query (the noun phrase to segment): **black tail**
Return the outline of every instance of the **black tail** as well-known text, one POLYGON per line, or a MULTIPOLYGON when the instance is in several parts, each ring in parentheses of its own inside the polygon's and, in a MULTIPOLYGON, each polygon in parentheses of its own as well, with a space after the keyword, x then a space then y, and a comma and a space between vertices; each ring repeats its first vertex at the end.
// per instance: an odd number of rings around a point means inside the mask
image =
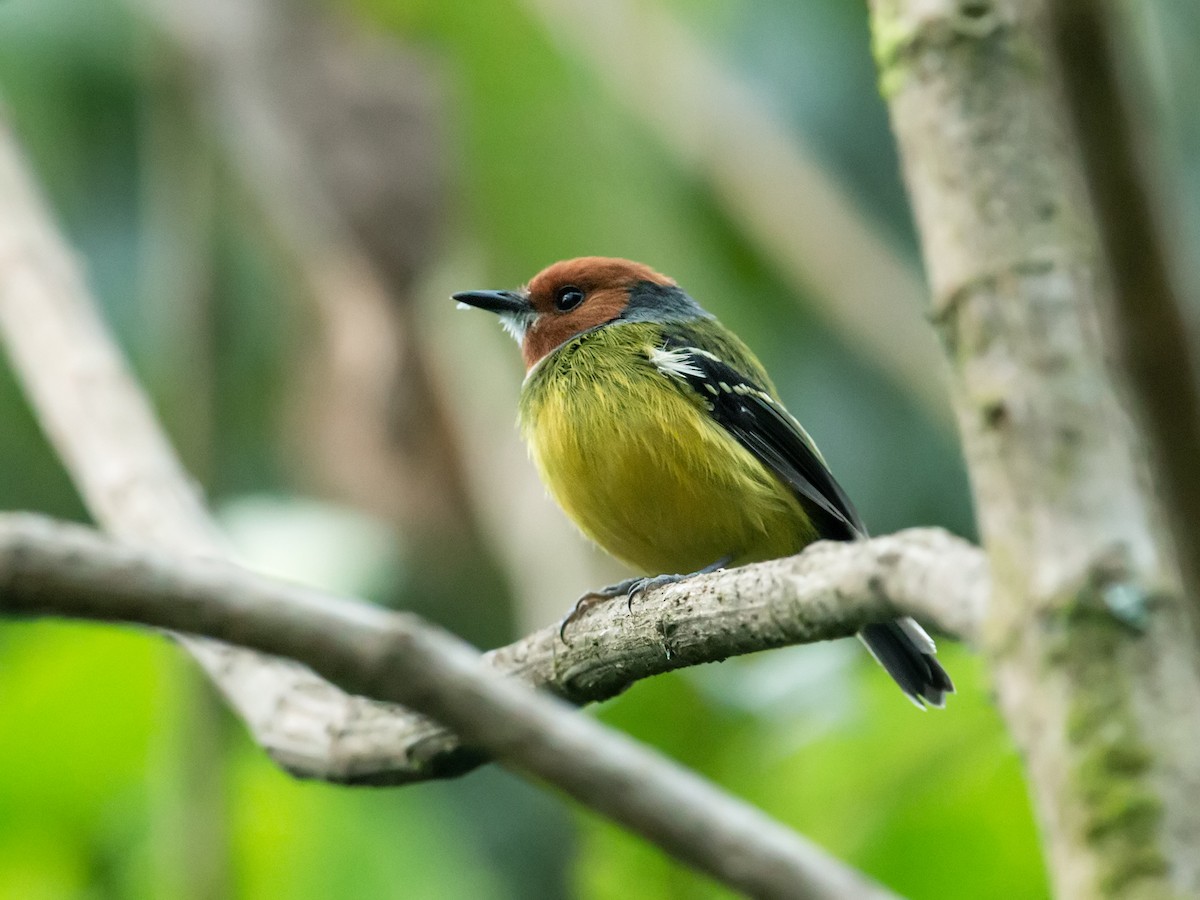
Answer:
POLYGON ((859 632, 859 636, 875 658, 915 704, 923 708, 927 704, 937 707, 943 707, 946 693, 954 693, 954 687, 949 676, 936 659, 934 642, 922 628, 910 617, 882 624, 869 625, 859 632))

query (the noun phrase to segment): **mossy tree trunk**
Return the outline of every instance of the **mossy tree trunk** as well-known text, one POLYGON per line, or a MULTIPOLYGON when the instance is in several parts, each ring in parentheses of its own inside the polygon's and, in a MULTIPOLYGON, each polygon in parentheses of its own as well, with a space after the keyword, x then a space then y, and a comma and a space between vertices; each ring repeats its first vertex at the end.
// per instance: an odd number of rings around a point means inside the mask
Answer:
POLYGON ((1056 892, 1061 897, 1200 896, 1200 647, 1186 607, 1160 510, 1151 490, 1141 440, 1121 401, 1121 379, 1111 369, 1101 323, 1108 292, 1081 170, 1051 66, 1044 9, 1038 0, 872 0, 874 48, 921 237, 933 298, 932 316, 951 367, 955 405, 996 590, 983 640, 1000 705, 1026 763, 1056 892))

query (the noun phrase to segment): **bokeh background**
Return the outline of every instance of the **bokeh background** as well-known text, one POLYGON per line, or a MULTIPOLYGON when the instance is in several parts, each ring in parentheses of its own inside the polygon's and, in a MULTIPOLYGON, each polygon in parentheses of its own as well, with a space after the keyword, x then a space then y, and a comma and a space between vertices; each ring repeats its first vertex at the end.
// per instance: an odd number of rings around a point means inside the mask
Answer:
MULTIPOLYGON (((757 349, 876 533, 934 523, 974 538, 968 489, 929 340, 919 328, 919 256, 872 62, 865 4, 856 0, 480 0, 363 0, 344 4, 278 0, 0 0, 0 89, 7 113, 121 343, 246 564, 425 614, 487 647, 554 620, 579 592, 623 574, 581 540, 542 493, 513 428, 522 370, 516 349, 488 315, 455 312, 452 290, 515 286, 555 259, 588 254, 632 256, 670 274, 757 349)), ((149 633, 51 623, 2 622, 0 626, 0 898, 701 898, 725 893, 584 811, 492 767, 451 782, 380 791, 296 782, 273 768, 176 649, 149 633)), ((762 654, 646 681, 591 713, 680 759, 901 892, 916 897, 1044 897, 1045 877, 1017 756, 994 710, 979 662, 950 643, 941 652, 960 689, 946 712, 916 712, 852 641, 762 654)), ((1189 0, 1159 0, 1128 36, 1145 65, 1146 116, 1179 203, 1173 213, 1182 245, 1200 219, 1200 116, 1189 101, 1200 78, 1200 14, 1189 0)), ((88 517, 6 367, 0 364, 0 509, 29 509, 86 521, 88 517)))

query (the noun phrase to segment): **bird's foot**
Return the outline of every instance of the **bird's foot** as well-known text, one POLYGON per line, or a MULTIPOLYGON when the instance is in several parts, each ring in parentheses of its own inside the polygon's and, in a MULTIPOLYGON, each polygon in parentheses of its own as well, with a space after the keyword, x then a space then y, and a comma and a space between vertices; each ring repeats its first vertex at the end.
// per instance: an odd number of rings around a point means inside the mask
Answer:
POLYGON ((601 602, 622 596, 626 597, 627 610, 632 614, 632 605, 635 598, 641 593, 683 581, 696 575, 709 574, 720 570, 730 562, 732 557, 723 558, 695 572, 686 574, 664 574, 656 576, 632 578, 588 592, 579 598, 572 609, 562 620, 559 631, 560 637, 564 644, 569 644, 566 638, 566 628, 593 606, 601 602))
MULTIPOLYGON (((560 626, 560 638, 564 644, 569 644, 566 638, 566 628, 594 605, 623 595, 627 597, 627 604, 631 611, 633 597, 648 586, 650 582, 658 579, 646 577, 632 578, 585 593, 576 602, 571 610, 563 619, 560 626)), ((677 578, 681 576, 658 576, 658 578, 677 578)))

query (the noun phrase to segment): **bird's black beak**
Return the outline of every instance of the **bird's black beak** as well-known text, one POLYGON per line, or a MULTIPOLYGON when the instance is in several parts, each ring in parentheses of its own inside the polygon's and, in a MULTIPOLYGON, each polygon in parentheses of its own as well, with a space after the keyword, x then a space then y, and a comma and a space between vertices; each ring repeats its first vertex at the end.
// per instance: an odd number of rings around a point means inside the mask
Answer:
POLYGON ((460 303, 499 314, 506 313, 517 315, 533 313, 533 307, 527 296, 521 293, 512 291, 468 291, 453 294, 451 298, 460 303))

